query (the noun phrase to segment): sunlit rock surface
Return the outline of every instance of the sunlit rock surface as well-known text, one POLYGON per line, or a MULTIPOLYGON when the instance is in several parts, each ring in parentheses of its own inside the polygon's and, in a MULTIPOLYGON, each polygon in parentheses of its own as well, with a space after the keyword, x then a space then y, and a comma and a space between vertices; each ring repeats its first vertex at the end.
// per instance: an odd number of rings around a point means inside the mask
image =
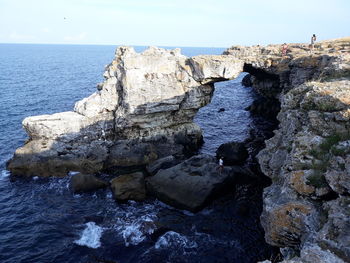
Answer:
POLYGON ((136 53, 132 47, 119 47, 116 51, 115 59, 107 66, 104 74, 105 80, 94 94, 76 103, 73 111, 40 116, 28 117, 23 121, 23 125, 29 136, 28 142, 22 147, 17 150, 8 167, 12 174, 24 175, 63 176, 70 170, 76 170, 88 173, 98 172, 102 169, 117 166, 130 166, 145 165, 154 161, 159 158, 173 154, 180 155, 196 150, 202 142, 202 135, 200 127, 193 123, 193 118, 199 109, 209 103, 213 94, 214 82, 235 78, 243 69, 243 61, 225 56, 201 56, 190 58, 180 54, 180 49, 170 50, 152 47, 141 53, 136 53))
MULTIPOLYGON (((312 54, 307 55, 301 52, 288 55, 285 60, 291 60, 285 74, 289 79, 278 78, 281 84, 281 92, 275 95, 281 101, 281 110, 277 117, 280 123, 274 137, 266 141, 266 148, 258 154, 259 163, 263 172, 272 179, 272 185, 264 190, 264 210, 261 218, 261 222, 265 230, 265 238, 268 243, 281 247, 286 262, 349 262, 350 256, 350 208, 349 188, 350 178, 350 152, 349 148, 350 132, 349 116, 350 104, 350 39, 340 40, 320 43, 312 54)), ((274 68, 269 72, 276 72, 274 68)))

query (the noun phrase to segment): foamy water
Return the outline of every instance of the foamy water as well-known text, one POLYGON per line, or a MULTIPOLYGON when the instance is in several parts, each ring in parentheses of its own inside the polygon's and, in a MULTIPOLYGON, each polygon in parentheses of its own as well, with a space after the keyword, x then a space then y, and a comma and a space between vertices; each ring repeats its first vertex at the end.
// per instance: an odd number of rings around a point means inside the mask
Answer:
POLYGON ((96 222, 88 222, 87 224, 86 222, 86 227, 83 231, 79 240, 74 241, 75 244, 82 246, 86 246, 92 248, 97 248, 101 246, 101 244, 100 240, 104 229, 94 223, 96 222))

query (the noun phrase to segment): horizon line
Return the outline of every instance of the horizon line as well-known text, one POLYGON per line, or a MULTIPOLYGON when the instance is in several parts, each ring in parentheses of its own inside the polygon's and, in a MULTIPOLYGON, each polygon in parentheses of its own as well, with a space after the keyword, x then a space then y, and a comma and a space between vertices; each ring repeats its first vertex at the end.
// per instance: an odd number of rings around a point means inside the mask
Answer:
MULTIPOLYGON (((181 46, 161 45, 137 45, 117 44, 98 44, 84 43, 80 44, 76 43, 31 43, 5 42, 0 42, 0 46, 2 44, 29 45, 78 45, 76 46, 81 45, 100 46, 121 46, 140 47, 152 47, 150 46, 161 47, 180 48, 207 48, 226 49, 230 47, 205 46, 181 46)), ((230 48, 232 46, 231 44, 230 48)))

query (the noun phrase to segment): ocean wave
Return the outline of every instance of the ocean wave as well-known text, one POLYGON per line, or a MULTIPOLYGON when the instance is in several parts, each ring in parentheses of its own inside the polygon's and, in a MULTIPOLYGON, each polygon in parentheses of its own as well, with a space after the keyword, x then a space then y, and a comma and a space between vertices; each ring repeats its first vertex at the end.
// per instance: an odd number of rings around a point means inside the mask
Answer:
POLYGON ((169 231, 159 238, 155 245, 154 244, 155 249, 175 248, 178 248, 189 249, 198 247, 198 244, 194 241, 189 240, 187 237, 173 231, 169 231))
POLYGON ((101 246, 101 242, 100 240, 103 232, 103 228, 95 224, 95 222, 87 222, 89 223, 85 223, 86 227, 83 231, 79 240, 75 240, 74 243, 81 246, 86 246, 95 249, 100 247, 101 246))

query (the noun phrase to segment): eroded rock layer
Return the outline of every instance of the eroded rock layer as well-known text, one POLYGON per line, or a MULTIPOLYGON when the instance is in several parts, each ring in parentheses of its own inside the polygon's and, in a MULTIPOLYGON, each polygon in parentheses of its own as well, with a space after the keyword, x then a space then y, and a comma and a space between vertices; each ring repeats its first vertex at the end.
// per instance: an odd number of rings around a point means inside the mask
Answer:
MULTIPOLYGON (((349 262, 350 256, 350 216, 349 179, 350 151, 349 145, 350 135, 349 112, 350 102, 350 44, 349 39, 320 43, 312 54, 303 53, 299 50, 291 53, 281 60, 279 65, 264 69, 266 73, 279 74, 280 90, 273 95, 281 101, 281 110, 277 117, 280 123, 272 138, 266 141, 266 147, 257 155, 263 173, 272 179, 272 185, 264 189, 264 209, 261 218, 261 222, 265 230, 265 238, 268 243, 282 248, 282 253, 286 258, 285 262, 349 262), (281 71, 277 68, 286 68, 281 71)), ((269 87, 260 84, 255 75, 256 88, 263 94, 269 93, 269 87)))
POLYGON ((104 75, 105 81, 98 86, 98 90, 89 97, 77 102, 73 111, 32 117, 28 117, 23 121, 23 125, 29 136, 28 142, 16 151, 14 156, 7 166, 9 170, 16 175, 64 176, 68 171, 73 170, 89 173, 96 172, 106 168, 117 166, 132 166, 145 165, 165 156, 186 154, 197 149, 201 143, 202 137, 201 129, 192 121, 199 108, 209 103, 213 94, 214 82, 234 78, 240 73, 243 67, 243 61, 226 56, 200 56, 189 58, 180 54, 180 49, 168 50, 152 47, 141 53, 136 53, 132 47, 118 47, 115 58, 106 68, 104 75))

